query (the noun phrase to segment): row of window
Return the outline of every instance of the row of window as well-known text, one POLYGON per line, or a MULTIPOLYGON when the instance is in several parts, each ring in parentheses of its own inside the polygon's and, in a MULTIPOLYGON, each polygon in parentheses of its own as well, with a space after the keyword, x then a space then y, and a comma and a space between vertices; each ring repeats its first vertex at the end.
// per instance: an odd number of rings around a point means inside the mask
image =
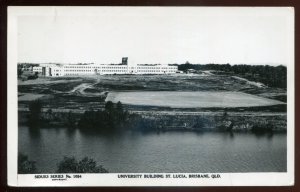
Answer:
MULTIPOLYGON (((176 70, 169 70, 165 71, 155 70, 138 70, 137 72, 141 73, 145 72, 146 73, 159 73, 172 72, 176 72, 176 70)), ((73 74, 74 72, 81 73, 90 72, 88 73, 94 72, 98 72, 96 71, 86 70, 67 70, 65 71, 73 74)), ((116 73, 121 72, 125 73, 128 71, 126 70, 101 70, 103 71, 98 71, 99 72, 113 72, 111 73, 116 72, 116 73)))
POLYGON ((79 73, 75 74, 76 73, 68 74, 68 73, 64 75, 66 76, 70 76, 79 75, 83 75, 81 74, 77 74, 79 73))
POLYGON ((156 70, 165 69, 167 68, 154 67, 137 67, 137 69, 155 69, 156 70))
MULTIPOLYGON (((64 68, 72 69, 76 68, 74 69, 97 69, 95 68, 100 69, 102 68, 107 69, 127 69, 127 67, 123 66, 64 66, 64 68)), ((167 67, 152 67, 140 66, 138 67, 131 67, 133 70, 134 68, 141 69, 177 69, 177 67, 171 67, 173 66, 167 67)), ((43 67, 35 67, 32 69, 40 69, 43 67)))
MULTIPOLYGON (((137 73, 162 73, 164 72, 149 70, 141 70, 137 71, 137 73)), ((65 75, 76 75, 89 74, 87 73, 83 73, 83 71, 76 71, 78 72, 73 72, 65 73, 65 75)), ((107 70, 105 71, 101 71, 104 73, 125 73, 128 71, 121 71, 111 70, 107 70)), ((166 71, 163 73, 173 73, 171 72, 175 73, 177 71, 166 71)))
MULTIPOLYGON (((126 70, 120 70, 122 69, 116 70, 117 69, 113 70, 103 70, 99 71, 87 70, 65 70, 65 72, 74 74, 74 72, 80 73, 84 73, 99 72, 105 72, 103 73, 107 72, 114 73, 114 72, 116 73, 120 72, 125 73, 128 71, 126 70)), ((175 72, 178 70, 163 70, 165 71, 157 70, 137 70, 138 73, 162 73, 171 72, 175 72)), ((42 72, 42 70, 34 70, 32 71, 42 72)), ((54 72, 60 72, 60 70, 54 70, 54 72)))
MULTIPOLYGON (((75 75, 77 75, 73 73, 83 73, 100 72, 106 73, 104 72, 113 73, 125 73, 127 72, 127 68, 125 67, 117 67, 111 68, 113 67, 107 67, 108 69, 105 68, 105 67, 101 69, 75 69, 73 68, 65 69, 66 74, 71 73, 69 74, 75 75), (112 68, 113 70, 110 69, 112 68)), ((174 72, 174 74, 177 70, 177 68, 168 68, 164 67, 160 69, 159 68, 147 67, 137 67, 137 71, 135 72, 142 73, 167 73, 174 72)), ((41 68, 34 68, 33 71, 39 72, 43 72, 41 68)), ((53 69, 54 72, 61 72, 61 70, 59 69, 53 69)), ((132 72, 134 71, 133 69, 132 72)))
POLYGON ((97 69, 95 68, 100 69, 102 68, 107 69, 125 69, 128 67, 113 66, 63 66, 66 68, 71 69, 69 68, 73 69, 71 68, 81 69, 85 68, 92 69, 90 68, 95 69, 97 69))
POLYGON ((137 72, 153 72, 157 73, 170 72, 175 72, 177 71, 168 70, 164 71, 156 70, 137 70, 137 72))
POLYGON ((67 72, 94 72, 91 70, 64 70, 67 72))
POLYGON ((102 71, 98 70, 100 71, 88 70, 64 70, 67 72, 82 72, 80 73, 85 72, 127 72, 127 70, 123 70, 119 69, 120 70, 100 70, 102 71))
POLYGON ((93 67, 87 66, 63 66, 66 68, 91 68, 93 67))

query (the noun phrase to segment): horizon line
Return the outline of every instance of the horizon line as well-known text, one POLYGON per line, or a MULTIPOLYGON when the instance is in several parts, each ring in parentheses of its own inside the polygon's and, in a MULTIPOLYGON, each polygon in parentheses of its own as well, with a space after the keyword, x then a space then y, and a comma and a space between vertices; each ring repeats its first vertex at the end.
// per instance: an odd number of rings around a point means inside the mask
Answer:
MULTIPOLYGON (((198 65, 207 65, 211 64, 222 65, 228 65, 226 64, 233 65, 262 65, 267 66, 265 65, 274 66, 288 66, 282 63, 227 63, 229 62, 221 63, 215 63, 211 62, 207 63, 193 63, 187 62, 189 63, 184 62, 186 63, 135 63, 138 64, 152 64, 169 65, 181 65, 185 64, 198 65)), ((123 64, 121 63, 104 63, 86 62, 79 62, 75 63, 71 62, 70 63, 60 62, 17 62, 17 64, 64 64, 62 65, 69 64, 75 64, 73 65, 80 64, 101 64, 105 65, 118 64, 123 64)))

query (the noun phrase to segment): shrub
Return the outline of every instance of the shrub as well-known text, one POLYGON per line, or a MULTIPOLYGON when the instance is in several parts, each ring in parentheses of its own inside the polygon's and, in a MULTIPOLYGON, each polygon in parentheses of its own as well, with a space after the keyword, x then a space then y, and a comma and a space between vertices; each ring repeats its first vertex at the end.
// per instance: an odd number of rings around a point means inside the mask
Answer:
POLYGON ((18 156, 18 173, 21 174, 27 174, 36 173, 37 170, 35 164, 37 162, 28 160, 28 156, 21 153, 19 153, 18 156))
POLYGON ((270 123, 266 122, 260 123, 262 122, 258 123, 258 122, 256 123, 252 126, 251 131, 254 133, 260 134, 265 133, 272 133, 273 131, 273 125, 270 123))
POLYGON ((98 167, 97 164, 93 159, 86 157, 85 157, 81 160, 79 162, 73 157, 64 157, 64 158, 58 165, 57 173, 107 173, 109 172, 100 165, 98 167))

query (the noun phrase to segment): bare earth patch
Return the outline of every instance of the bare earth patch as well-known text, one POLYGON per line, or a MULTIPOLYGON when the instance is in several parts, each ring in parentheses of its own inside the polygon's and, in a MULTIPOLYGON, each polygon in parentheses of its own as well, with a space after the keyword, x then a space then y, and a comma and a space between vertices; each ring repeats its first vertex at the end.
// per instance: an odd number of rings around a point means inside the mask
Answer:
POLYGON ((222 107, 243 107, 264 106, 284 104, 284 103, 279 101, 265 98, 253 95, 240 92, 232 92, 228 91, 224 92, 220 91, 216 92, 204 91, 189 92, 183 91, 178 92, 176 91, 132 91, 128 92, 110 92, 107 97, 105 101, 111 101, 115 103, 119 101, 125 104, 133 105, 156 106, 160 106, 178 108, 199 108, 222 107))
POLYGON ((26 93, 28 94, 24 94, 18 97, 18 101, 30 101, 34 100, 39 99, 44 96, 46 95, 40 94, 34 94, 26 93))

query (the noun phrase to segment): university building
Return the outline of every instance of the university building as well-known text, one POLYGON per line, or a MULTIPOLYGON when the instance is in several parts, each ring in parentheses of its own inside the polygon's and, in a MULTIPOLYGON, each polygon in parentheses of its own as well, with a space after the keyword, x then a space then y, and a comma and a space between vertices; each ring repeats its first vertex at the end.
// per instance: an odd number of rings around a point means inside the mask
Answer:
POLYGON ((93 75, 116 74, 168 74, 175 73, 179 70, 177 66, 164 65, 158 64, 145 64, 129 65, 127 56, 122 58, 122 63, 118 64, 41 64, 38 66, 33 67, 33 72, 37 72, 44 76, 50 76, 54 77, 61 76, 76 76, 93 75))

